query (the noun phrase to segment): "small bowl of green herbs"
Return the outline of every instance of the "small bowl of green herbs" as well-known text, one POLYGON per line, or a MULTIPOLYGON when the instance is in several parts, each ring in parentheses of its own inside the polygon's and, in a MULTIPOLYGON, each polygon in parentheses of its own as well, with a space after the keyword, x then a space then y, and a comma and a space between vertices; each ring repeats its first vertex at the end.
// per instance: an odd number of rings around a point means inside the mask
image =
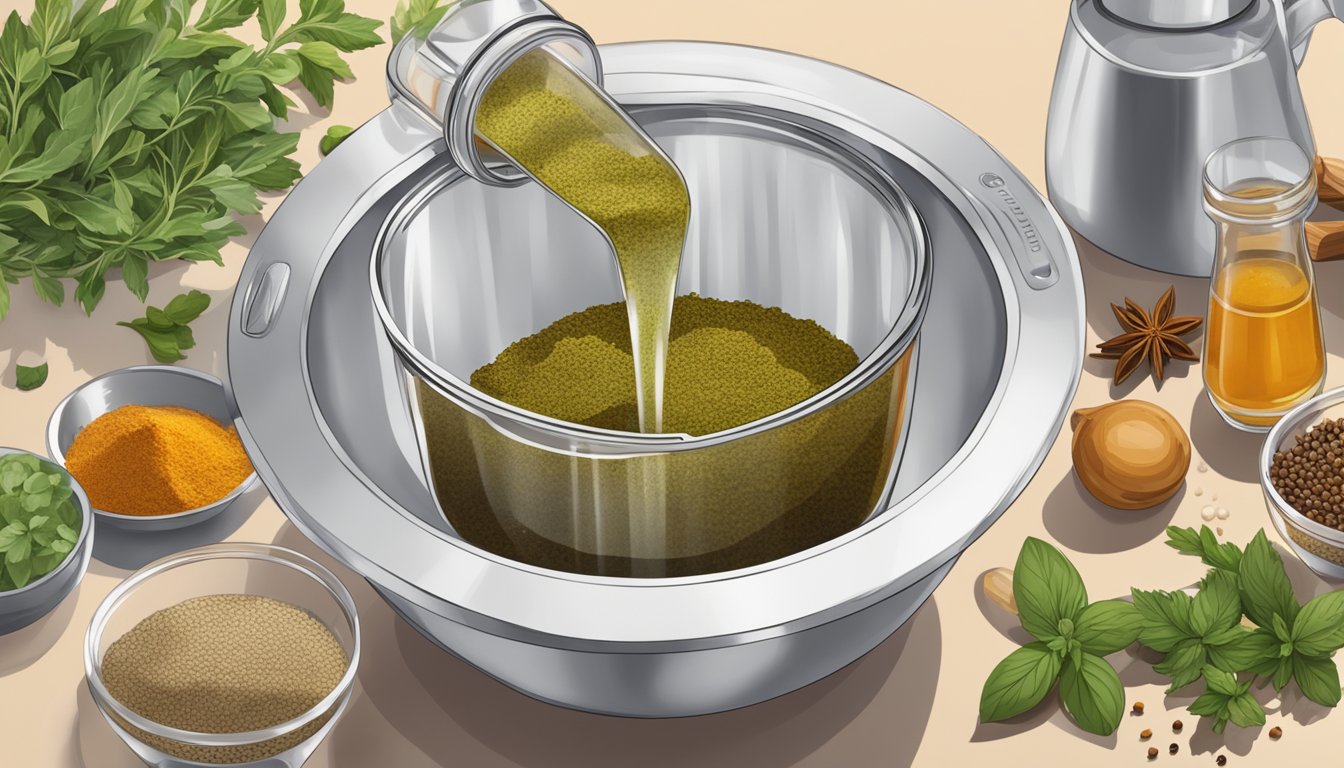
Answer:
POLYGON ((87 567, 92 548, 93 534, 87 497, 76 481, 60 466, 28 451, 0 447, 0 634, 11 632, 34 622, 55 608, 79 583, 87 567))

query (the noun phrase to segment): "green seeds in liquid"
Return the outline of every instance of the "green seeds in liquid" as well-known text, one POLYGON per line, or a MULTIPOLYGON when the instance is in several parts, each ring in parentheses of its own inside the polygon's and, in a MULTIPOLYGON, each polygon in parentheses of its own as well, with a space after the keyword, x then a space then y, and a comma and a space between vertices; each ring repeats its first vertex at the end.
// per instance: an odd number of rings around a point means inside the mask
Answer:
POLYGON ((621 274, 631 332, 640 432, 662 432, 663 388, 673 297, 690 211, 689 193, 677 170, 579 75, 542 48, 525 54, 499 76, 485 92, 476 115, 476 130, 605 232, 612 244, 621 274))

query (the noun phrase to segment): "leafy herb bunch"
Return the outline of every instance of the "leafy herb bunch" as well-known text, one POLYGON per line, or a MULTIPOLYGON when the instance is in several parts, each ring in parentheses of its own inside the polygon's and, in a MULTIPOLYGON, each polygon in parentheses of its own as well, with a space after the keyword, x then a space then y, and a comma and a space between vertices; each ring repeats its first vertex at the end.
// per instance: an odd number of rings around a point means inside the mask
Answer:
POLYGON ((981 694, 980 721, 1004 720, 1034 708, 1058 682, 1063 706, 1082 729, 1104 736, 1114 732, 1123 714, 1123 688, 1113 668, 1102 657, 1137 642, 1166 655, 1153 669, 1171 678, 1170 693, 1204 679, 1206 689, 1188 708, 1192 714, 1213 718, 1215 732, 1221 733, 1229 722, 1245 727, 1265 723, 1265 712, 1250 690, 1258 677, 1280 690, 1293 681, 1308 699, 1331 708, 1341 701, 1341 688, 1333 653, 1344 645, 1344 590, 1323 594, 1302 605, 1297 600, 1281 559, 1261 530, 1244 550, 1231 543, 1220 543, 1207 525, 1198 530, 1171 526, 1166 543, 1183 554, 1197 556, 1211 568, 1194 593, 1132 590, 1133 603, 1111 600, 1088 605, 1085 589, 1074 566, 1055 547, 1031 537, 1025 541, 1014 571, 1013 589, 1023 627, 1037 639, 1009 655, 991 673, 981 694), (1243 625, 1243 615, 1255 626, 1243 625))
POLYGON ((1211 568, 1193 597, 1183 592, 1133 591, 1134 602, 1142 617, 1141 644, 1167 655, 1154 669, 1171 679, 1170 693, 1204 678, 1208 690, 1190 705, 1191 713, 1215 718, 1214 731, 1221 732, 1229 721, 1243 727, 1265 723, 1264 711, 1248 690, 1256 677, 1281 691, 1292 681, 1306 698, 1329 708, 1341 701, 1341 685, 1333 654, 1344 645, 1344 591, 1327 592, 1300 605, 1281 559, 1261 530, 1243 550, 1231 543, 1220 543, 1206 525, 1199 531, 1170 527, 1168 545, 1187 555, 1197 556, 1211 568), (1242 624, 1243 615, 1255 625, 1253 629, 1242 624))
POLYGON ((55 569, 74 548, 82 522, 80 514, 71 498, 72 489, 67 475, 58 467, 28 454, 9 454, 0 457, 0 551, 0 591, 21 588, 55 569))
POLYGON ((104 295, 106 271, 117 266, 128 288, 143 301, 147 293, 147 263, 174 258, 220 262, 220 247, 245 231, 232 215, 259 212, 258 191, 287 189, 300 177, 299 165, 290 157, 297 145, 298 134, 276 131, 274 118, 285 118, 294 100, 280 87, 300 83, 320 106, 331 106, 334 80, 352 75, 341 54, 379 44, 378 21, 344 11, 344 0, 300 0, 298 17, 287 24, 285 0, 97 0, 38 0, 27 24, 13 11, 0 32, 0 321, 9 312, 9 285, 29 276, 39 297, 56 305, 65 301, 64 277, 76 280, 75 299, 90 313, 104 295), (257 49, 228 33, 255 17, 265 44, 257 49))
POLYGON ((1024 543, 1013 573, 1013 591, 1022 625, 1036 640, 1012 652, 994 668, 984 686, 980 706, 980 720, 986 722, 1008 719, 1036 707, 1059 682, 1062 705, 1078 725, 1088 732, 1105 735, 1114 731, 1123 715, 1124 691, 1115 669, 1102 657, 1133 644, 1139 635, 1140 621, 1134 605, 1117 599, 1088 604, 1086 589, 1075 567, 1052 545, 1030 536, 1024 543))

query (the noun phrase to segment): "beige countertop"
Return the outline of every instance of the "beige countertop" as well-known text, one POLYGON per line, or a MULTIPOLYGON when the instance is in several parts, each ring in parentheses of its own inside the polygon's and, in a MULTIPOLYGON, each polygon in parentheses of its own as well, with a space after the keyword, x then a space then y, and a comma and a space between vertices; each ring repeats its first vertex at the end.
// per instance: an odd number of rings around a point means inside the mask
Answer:
MULTIPOLYGON (((1231 511, 1222 525, 1231 541, 1244 542, 1268 522, 1252 469, 1259 440, 1224 427, 1203 396, 1199 366, 1175 365, 1163 386, 1138 377, 1117 390, 1108 384, 1109 362, 1088 360, 1076 400, 1081 407, 1130 396, 1158 402, 1189 427, 1196 455, 1183 492, 1153 512, 1115 512, 1087 500, 1071 472, 1067 431, 1056 443, 1032 483, 996 525, 969 549, 936 593, 905 627, 865 658, 811 687, 752 708, 715 716, 669 721, 621 720, 556 709, 517 694, 434 647, 396 617, 357 575, 336 567, 360 605, 367 643, 353 705, 309 764, 313 768, 469 766, 647 766, 1137 765, 1146 761, 1137 731, 1151 726, 1163 761, 1209 764, 1221 750, 1233 765, 1277 765, 1328 759, 1337 753, 1340 718, 1303 701, 1269 702, 1269 725, 1283 726, 1283 739, 1273 743, 1258 729, 1217 736, 1204 724, 1172 737, 1169 726, 1190 699, 1165 699, 1159 678, 1140 663, 1122 670, 1128 698, 1146 701, 1147 715, 1126 718, 1115 736, 1100 739, 1080 733, 1052 704, 1011 724, 977 725, 977 702, 984 677, 1014 645, 982 614, 974 585, 985 569, 1012 565, 1024 536, 1035 535, 1057 543, 1077 564, 1093 597, 1119 596, 1130 587, 1175 588, 1196 581, 1202 568, 1162 546, 1166 524, 1200 525, 1200 510, 1208 503, 1231 511), (1301 727, 1324 716, 1337 726, 1301 727), (1176 759, 1165 754, 1173 740, 1182 746, 1176 759)), ((553 0, 557 9, 604 42, 649 39, 707 39, 773 47, 829 60, 872 74, 927 99, 980 133, 1043 189, 1044 126, 1052 76, 1068 0, 931 2, 911 0, 676 0, 553 0)), ((85 627, 99 600, 135 567, 170 551, 216 540, 277 542, 314 555, 316 551, 260 489, 203 530, 135 539, 99 530, 94 560, 79 590, 37 624, 0 638, 0 764, 38 768, 128 768, 138 763, 98 716, 84 687, 80 648, 85 627)), ((0 444, 43 452, 44 421, 61 397, 83 380, 115 368, 151 362, 141 338, 113 323, 143 313, 135 299, 114 280, 94 316, 39 303, 26 284, 17 288, 11 316, 0 328, 0 444), (14 390, 14 361, 50 363, 50 380, 38 391, 14 390)), ((187 287, 209 291, 215 303, 195 325, 199 345, 181 365, 223 374, 226 309, 250 239, 244 238, 225 249, 226 266, 163 264, 152 270, 150 302, 158 306, 187 287)), ((1344 67, 1344 26, 1321 26, 1301 77, 1322 154, 1344 156, 1344 101, 1337 98, 1344 67)), ((319 136, 329 123, 358 124, 385 106, 383 46, 351 57, 356 80, 338 86, 332 113, 300 108, 291 125, 305 128, 299 158, 311 169, 319 136)), ((1107 303, 1128 295, 1149 306, 1171 281, 1081 246, 1088 301, 1089 344, 1116 332, 1107 303)), ((1344 385, 1344 264, 1318 268, 1332 386, 1344 385)), ((1177 278, 1178 313, 1203 314, 1207 281, 1177 278)), ((352 10, 384 19, 392 0, 348 0, 352 10)), ((1292 562, 1300 593, 1329 588, 1292 562)), ((0 10, 29 13, 32 0, 0 0, 0 10)), ((255 233, 265 217, 247 222, 255 233)))

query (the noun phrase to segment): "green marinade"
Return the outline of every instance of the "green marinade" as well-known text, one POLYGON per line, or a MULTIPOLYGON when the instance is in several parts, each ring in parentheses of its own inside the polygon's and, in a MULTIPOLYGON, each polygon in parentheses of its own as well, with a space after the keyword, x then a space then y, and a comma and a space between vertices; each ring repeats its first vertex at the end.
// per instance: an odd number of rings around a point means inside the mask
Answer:
POLYGON ((525 54, 496 78, 486 91, 476 114, 476 130, 604 231, 611 242, 620 268, 634 346, 637 394, 642 432, 661 432, 663 368, 669 336, 671 306, 690 210, 689 194, 678 172, 580 77, 543 48, 525 54))

